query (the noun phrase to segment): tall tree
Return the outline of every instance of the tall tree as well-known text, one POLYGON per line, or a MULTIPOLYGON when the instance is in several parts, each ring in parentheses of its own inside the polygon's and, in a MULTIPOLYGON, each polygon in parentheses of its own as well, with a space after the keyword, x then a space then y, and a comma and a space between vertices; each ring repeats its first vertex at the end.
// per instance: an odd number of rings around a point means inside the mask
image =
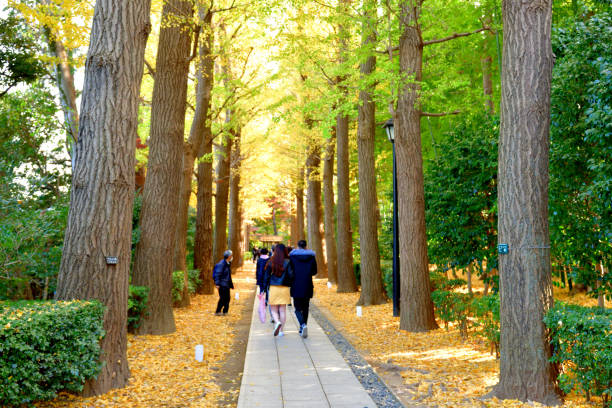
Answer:
POLYGON ((85 78, 81 109, 84 114, 80 124, 78 143, 76 147, 71 200, 56 294, 57 299, 99 299, 107 308, 104 318, 105 335, 101 342, 103 368, 97 378, 85 383, 84 395, 102 394, 111 389, 125 386, 129 377, 127 350, 127 320, 128 284, 131 250, 131 226, 134 185, 135 149, 140 85, 143 72, 143 61, 146 42, 150 28, 149 16, 150 0, 98 0, 96 4, 85 71, 85 78), (116 257, 117 263, 105 260, 107 256, 116 257))
POLYGON ((500 398, 538 401, 555 406, 559 401, 555 386, 555 370, 550 362, 551 352, 543 319, 546 311, 553 305, 548 217, 548 171, 550 115, 550 93, 553 59, 551 41, 552 0, 527 1, 503 0, 504 39, 503 44, 501 113, 499 151, 498 226, 499 242, 508 244, 510 252, 499 256, 501 337, 500 380, 493 393, 500 398))
MULTIPOLYGON (((338 279, 337 292, 357 292, 357 285, 353 267, 352 244, 352 229, 350 217, 349 140, 349 116, 340 106, 336 123, 337 159, 337 191, 338 195, 337 208, 337 271, 338 279)), ((350 34, 346 22, 341 22, 338 29, 339 37, 339 59, 341 65, 347 62, 348 44, 350 34)), ((341 95, 344 100, 348 99, 348 90, 345 77, 340 77, 337 82, 341 95)), ((338 7, 341 14, 346 14, 350 0, 342 0, 338 7)))
POLYGON ((376 41, 375 33, 376 15, 375 2, 367 1, 364 4, 362 27, 362 47, 369 55, 360 65, 360 71, 364 85, 359 94, 360 101, 358 115, 358 136, 359 190, 359 227, 361 262, 361 294, 357 304, 364 305, 374 305, 386 302, 386 294, 383 288, 378 240, 378 221, 379 215, 376 188, 376 174, 374 153, 376 128, 375 119, 375 103, 373 99, 374 84, 370 76, 375 71, 376 59, 372 51, 376 41))
POLYGON ((401 268, 400 311, 400 329, 417 332, 437 329, 431 297, 428 264, 426 231, 422 156, 420 126, 421 113, 418 98, 420 89, 419 82, 422 78, 422 57, 423 47, 418 19, 420 12, 421 0, 403 0, 401 4, 401 16, 400 20, 401 30, 399 49, 400 70, 406 76, 400 87, 396 115, 395 143, 397 151, 397 170, 399 206, 399 232, 401 268))
POLYGON ((308 246, 315 252, 318 269, 318 278, 327 278, 327 269, 325 259, 323 255, 322 236, 320 227, 321 225, 321 192, 320 169, 320 147, 315 141, 311 141, 314 145, 309 146, 306 162, 307 194, 307 214, 308 246))
POLYGON ((332 136, 326 141, 326 150, 324 158, 323 173, 323 193, 324 203, 323 207, 324 215, 324 232, 327 264, 329 281, 333 283, 338 283, 337 264, 337 249, 335 237, 335 229, 334 216, 335 212, 333 183, 335 150, 335 127, 332 131, 332 136))
MULTIPOLYGON (((189 202, 192 194, 192 184, 195 160, 205 137, 210 138, 210 132, 206 131, 207 124, 211 102, 212 83, 211 79, 214 61, 210 44, 212 33, 212 11, 201 5, 198 13, 200 20, 200 30, 204 32, 204 39, 199 46, 198 54, 196 101, 196 108, 188 140, 184 143, 182 165, 181 183, 179 199, 179 208, 175 238, 174 257, 174 270, 184 272, 184 282, 181 300, 181 306, 188 306, 190 302, 188 284, 188 273, 186 261, 189 202)), ((198 45, 198 34, 194 41, 194 51, 198 45)))
POLYGON ((187 80, 190 58, 191 33, 190 26, 193 10, 192 2, 185 0, 169 0, 164 3, 162 11, 162 25, 158 46, 155 78, 151 112, 151 129, 149 141, 149 157, 141 211, 141 237, 136 249, 133 276, 133 284, 150 288, 150 293, 147 307, 148 312, 137 329, 137 334, 162 334, 174 332, 175 328, 171 295, 173 260, 179 196, 186 106, 187 80))
MULTIPOLYGON (((202 126, 201 131, 203 136, 198 153, 197 180, 197 199, 196 226, 194 242, 194 269, 199 269, 201 283, 196 290, 198 294, 212 294, 214 290, 214 283, 212 279, 213 255, 213 234, 212 223, 213 213, 212 208, 213 190, 212 186, 213 180, 213 170, 212 161, 213 141, 211 125, 209 114, 204 117, 197 114, 198 105, 196 105, 196 114, 193 125, 202 126)), ((198 71, 197 103, 201 103, 202 109, 207 105, 207 111, 210 112, 211 96, 214 80, 214 58, 213 54, 214 32, 212 28, 212 12, 201 5, 198 12, 203 23, 203 28, 204 39, 201 43, 199 52, 202 66, 198 71)))

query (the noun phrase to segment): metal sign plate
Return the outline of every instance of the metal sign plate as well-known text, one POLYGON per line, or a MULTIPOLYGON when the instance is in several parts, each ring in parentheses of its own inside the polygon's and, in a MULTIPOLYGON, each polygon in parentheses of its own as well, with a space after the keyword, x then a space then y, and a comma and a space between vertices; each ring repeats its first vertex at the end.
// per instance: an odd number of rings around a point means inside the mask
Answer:
POLYGON ((501 254, 508 254, 509 250, 509 245, 504 243, 500 244, 498 244, 498 253, 501 254))

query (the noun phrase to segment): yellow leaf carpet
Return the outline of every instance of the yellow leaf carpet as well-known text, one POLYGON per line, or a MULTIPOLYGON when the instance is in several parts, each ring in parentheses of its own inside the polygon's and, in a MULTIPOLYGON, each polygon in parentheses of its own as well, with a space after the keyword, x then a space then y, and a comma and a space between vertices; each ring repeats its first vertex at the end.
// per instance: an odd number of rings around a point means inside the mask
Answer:
MULTIPOLYGON (((63 393, 53 401, 37 404, 38 407, 96 407, 140 407, 144 408, 159 407, 216 407, 222 395, 220 387, 214 381, 224 362, 230 355, 231 347, 234 340, 234 328, 246 307, 248 293, 253 290, 254 280, 246 278, 254 274, 253 270, 245 268, 237 273, 233 280, 237 290, 232 291, 228 316, 214 316, 218 296, 215 290, 215 295, 197 295, 191 299, 191 305, 186 308, 174 308, 176 332, 170 335, 152 336, 148 335, 140 336, 129 335, 128 348, 128 357, 131 376, 128 387, 113 390, 101 396, 86 398, 63 393), (204 345, 204 360, 200 363, 195 360, 195 347, 198 343, 204 345), (235 292, 240 292, 240 300, 235 299, 235 292)), ((240 383, 239 378, 237 384, 238 390, 240 383)))
MULTIPOLYGON (((466 342, 462 341, 458 328, 451 326, 448 331, 443 328, 426 333, 410 333, 399 330, 399 317, 392 317, 392 303, 362 308, 362 317, 356 317, 356 304, 360 293, 337 293, 335 284, 331 289, 326 286, 327 280, 315 280, 315 302, 330 314, 336 327, 373 366, 393 364, 402 368, 401 374, 410 402, 420 406, 455 407, 543 407, 537 403, 526 403, 512 400, 478 399, 490 391, 490 387, 496 384, 499 378, 499 366, 495 356, 490 354, 490 347, 471 334, 466 342)), ((555 288, 555 298, 592 306, 597 302, 584 295, 578 295, 570 298, 565 291, 555 288)), ((570 395, 562 407, 596 407, 597 403, 587 404, 582 396, 570 395)))

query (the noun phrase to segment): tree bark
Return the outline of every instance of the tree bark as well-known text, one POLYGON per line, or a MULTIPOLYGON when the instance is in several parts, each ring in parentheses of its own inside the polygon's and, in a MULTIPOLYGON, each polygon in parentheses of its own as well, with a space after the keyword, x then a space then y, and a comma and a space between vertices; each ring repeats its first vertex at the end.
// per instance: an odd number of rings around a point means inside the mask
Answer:
POLYGON ((337 212, 337 292, 342 293, 357 291, 356 279, 353 266, 352 251, 352 228, 350 218, 349 161, 349 140, 348 129, 349 117, 341 114, 337 118, 336 132, 337 142, 337 189, 338 193, 337 212))
POLYGON ((186 0, 168 0, 164 5, 162 11, 162 26, 159 39, 151 114, 151 131, 149 141, 149 155, 147 173, 143 194, 141 217, 141 237, 136 249, 133 277, 133 284, 149 287, 148 314, 143 317, 141 324, 136 330, 137 334, 167 334, 175 331, 171 294, 174 250, 179 198, 186 104, 187 80, 189 65, 191 38, 189 26, 193 11, 192 4, 186 0))
MULTIPOLYGON (((229 195, 230 161, 230 154, 232 146, 232 139, 228 135, 224 135, 221 144, 217 146, 216 151, 217 160, 216 179, 215 208, 215 213, 213 263, 223 259, 223 253, 227 248, 228 201, 229 195)), ((226 122, 229 122, 229 112, 226 122)))
POLYGON ((72 68, 69 62, 67 52, 63 44, 59 39, 54 39, 56 57, 59 59, 58 66, 59 86, 61 95, 60 97, 64 111, 65 121, 65 126, 68 130, 74 143, 78 140, 79 116, 76 99, 77 99, 72 68))
POLYGON ((320 168, 320 147, 317 145, 309 147, 306 163, 307 193, 307 218, 308 240, 308 245, 315 253, 318 270, 317 278, 327 278, 327 269, 325 260, 323 255, 322 236, 320 228, 321 220, 321 193, 320 168))
POLYGON ((401 266, 400 311, 400 329, 416 332, 428 331, 438 327, 435 320, 430 288, 425 221, 424 186, 420 126, 419 86, 422 76, 422 41, 418 24, 420 7, 411 1, 402 1, 401 33, 399 47, 400 61, 400 70, 404 75, 405 82, 400 86, 397 111, 395 137, 397 157, 397 168, 399 220, 399 243, 401 266))
POLYGON ((238 128, 234 141, 230 159, 231 164, 229 202, 229 233, 227 247, 232 250, 234 257, 232 264, 233 267, 240 267, 242 263, 241 252, 241 244, 240 235, 242 223, 240 208, 240 177, 241 155, 240 147, 241 129, 238 128))
POLYGON ((306 238, 305 230, 304 211, 304 169, 305 168, 301 167, 298 172, 298 177, 297 186, 295 194, 296 198, 296 215, 297 233, 297 237, 296 246, 298 241, 306 238))
POLYGON ((555 386, 556 373, 549 360, 551 352, 543 319, 546 312, 553 305, 548 218, 548 168, 550 113, 550 91, 553 56, 551 46, 552 1, 548 0, 529 1, 503 0, 504 39, 503 44, 501 118, 500 126, 498 207, 499 211, 499 242, 509 244, 509 254, 499 255, 501 339, 500 380, 492 393, 500 398, 538 401, 547 405, 556 405, 559 401, 555 386))
POLYGON ((323 172, 323 193, 324 203, 323 207, 324 213, 324 231, 327 266, 328 270, 328 277, 329 281, 335 284, 338 282, 337 257, 337 249, 335 235, 335 228, 334 217, 335 211, 333 182, 334 168, 335 146, 335 127, 332 131, 332 137, 326 141, 326 153, 324 157, 323 172))
MULTIPOLYGON (((376 188, 375 151, 375 136, 376 132, 375 113, 375 103, 372 97, 373 85, 368 85, 365 89, 361 90, 359 95, 361 103, 358 112, 358 152, 359 174, 359 220, 361 283, 361 293, 357 305, 373 305, 386 303, 387 297, 383 287, 378 240, 378 204, 376 188)), ((368 49, 376 40, 374 32, 375 22, 374 17, 376 12, 368 1, 371 17, 367 16, 362 26, 362 43, 364 48, 368 49)), ((360 66, 361 76, 369 84, 368 77, 375 71, 376 57, 371 54, 360 66)))
MULTIPOLYGON (((213 214, 213 208, 212 204, 213 196, 213 174, 212 153, 213 147, 210 124, 206 124, 205 129, 206 135, 201 147, 197 172, 198 176, 197 199, 196 232, 194 246, 194 269, 199 269, 201 284, 196 291, 200 294, 214 294, 214 282, 212 278, 213 260, 213 226, 212 222, 213 214)), ((213 80, 211 75, 211 85, 213 80)))
MULTIPOLYGON (((341 111, 337 116, 336 132, 337 150, 337 248, 337 293, 358 291, 353 265, 352 248, 352 229, 350 217, 349 138, 349 117, 341 111)), ((344 24, 340 24, 338 31, 340 40, 340 64, 344 64, 347 60, 349 32, 344 24)), ((348 99, 348 90, 345 83, 346 78, 340 78, 337 83, 344 100, 348 99)), ((338 7, 342 12, 346 12, 351 0, 341 0, 338 7)))
POLYGON ((198 155, 197 180, 197 202, 196 225, 194 244, 194 268, 199 270, 201 284, 196 289, 197 294, 212 294, 214 290, 214 282, 212 278, 213 259, 212 210, 213 188, 212 189, 213 176, 212 159, 213 139, 209 113, 212 99, 211 94, 214 82, 214 57, 212 52, 214 40, 214 31, 212 27, 212 13, 204 7, 200 6, 199 13, 203 24, 202 28, 205 34, 205 40, 201 43, 199 52, 202 65, 201 76, 198 80, 197 98, 202 101, 201 106, 203 110, 206 105, 207 115, 198 115, 196 104, 196 114, 193 126, 197 125, 203 134, 202 141, 198 155))
POLYGON ((203 30, 206 36, 199 47, 199 57, 196 75, 197 79, 196 108, 188 140, 184 143, 178 217, 174 250, 174 270, 184 272, 184 284, 181 298, 180 307, 187 307, 190 303, 190 296, 188 288, 188 270, 186 262, 189 204, 192 192, 192 184, 195 160, 206 133, 210 137, 205 130, 211 103, 212 77, 214 58, 211 54, 212 12, 201 6, 199 13, 203 30))
POLYGON ((83 394, 87 396, 103 394, 111 389, 125 386, 129 377, 127 350, 127 320, 128 282, 131 252, 132 214, 134 191, 135 144, 137 135, 139 92, 143 71, 144 50, 150 29, 149 15, 150 0, 127 0, 121 1, 97 0, 95 8, 87 59, 85 66, 85 78, 81 109, 84 114, 80 124, 78 141, 74 154, 75 160, 70 207, 58 280, 56 298, 64 300, 79 299, 97 299, 105 305, 104 325, 105 335, 101 342, 103 368, 97 378, 86 382, 83 394), (116 265, 106 263, 105 256, 116 256, 118 261, 116 265))

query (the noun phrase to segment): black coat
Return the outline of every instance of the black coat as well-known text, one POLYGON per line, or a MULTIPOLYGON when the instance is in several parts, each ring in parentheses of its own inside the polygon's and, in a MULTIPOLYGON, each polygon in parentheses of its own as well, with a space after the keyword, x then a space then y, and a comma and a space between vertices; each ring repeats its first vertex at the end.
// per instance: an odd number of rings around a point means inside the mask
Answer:
POLYGON ((294 282, 291 288, 291 296, 297 298, 312 298, 314 289, 312 277, 317 274, 317 265, 314 251, 299 248, 294 250, 290 253, 290 260, 295 276, 294 282))
POLYGON ((269 259, 269 257, 264 258, 266 259, 260 257, 257 261, 256 268, 256 277, 257 285, 261 288, 265 288, 265 271, 264 273, 265 266, 269 259))
POLYGON ((227 287, 233 290, 234 286, 232 281, 230 265, 224 259, 219 262, 214 266, 213 273, 213 279, 216 286, 223 287, 227 287))

